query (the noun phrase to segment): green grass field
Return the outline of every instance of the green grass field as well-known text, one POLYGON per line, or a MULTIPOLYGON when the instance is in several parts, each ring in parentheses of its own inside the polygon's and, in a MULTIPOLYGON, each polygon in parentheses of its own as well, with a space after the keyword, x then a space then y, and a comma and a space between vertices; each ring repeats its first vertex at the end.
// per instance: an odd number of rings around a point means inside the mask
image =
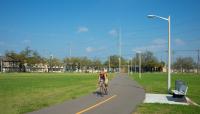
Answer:
MULTIPOLYGON (((22 114, 36 110, 55 104, 60 103, 66 100, 73 99, 89 93, 96 89, 97 78, 97 74, 91 74, 69 73, 4 73, 0 75, 0 114, 22 114)), ((163 104, 141 104, 137 109, 137 111, 133 114, 191 114, 196 114, 200 111, 200 107, 192 106, 171 105, 163 104)), ((142 79, 138 79, 138 74, 135 74, 131 77, 144 87, 145 91, 151 93, 167 93, 167 74, 161 73, 142 73, 142 79)), ((187 96, 200 105, 200 95, 199 97, 200 90, 199 86, 200 80, 200 75, 192 74, 172 74, 172 88, 174 88, 174 84, 175 80, 180 79, 185 81, 189 84, 188 94, 187 96)), ((111 79, 115 74, 110 74, 111 79)))
MULTIPOLYGON (((85 95, 95 90, 98 77, 97 79, 97 74, 88 74, 68 73, 2 73, 4 74, 0 74, 0 114, 22 114, 43 108, 53 104, 60 103, 66 100, 73 99, 74 99, 80 96, 85 95)), ((111 74, 110 77, 112 78, 115 74, 111 74)))
MULTIPOLYGON (((198 114, 200 111, 200 107, 194 106, 185 106, 177 105, 159 104, 141 104, 137 109, 137 110, 134 114, 176 114, 198 114)), ((135 74, 131 76, 134 80, 135 80, 141 85, 142 85, 147 93, 167 93, 167 74, 165 73, 143 73, 141 79, 139 79, 138 74, 135 74)), ((189 88, 187 94, 188 97, 192 100, 199 104, 200 104, 200 90, 199 86, 200 82, 200 75, 194 74, 172 74, 172 80, 171 85, 172 83, 172 89, 174 88, 175 84, 175 80, 183 80, 188 84, 189 88)))

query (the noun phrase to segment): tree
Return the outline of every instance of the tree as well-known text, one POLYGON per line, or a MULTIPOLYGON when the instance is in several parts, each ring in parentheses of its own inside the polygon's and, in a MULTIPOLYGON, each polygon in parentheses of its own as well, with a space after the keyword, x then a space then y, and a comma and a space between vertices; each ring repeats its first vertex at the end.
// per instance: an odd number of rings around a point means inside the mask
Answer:
MULTIPOLYGON (((119 56, 117 55, 113 55, 109 56, 109 57, 104 63, 104 65, 108 67, 109 65, 109 58, 110 60, 110 68, 115 71, 119 68, 119 56)), ((126 58, 125 60, 122 56, 121 58, 121 65, 124 66, 122 65, 127 65, 126 58)))
MULTIPOLYGON (((163 67, 164 67, 163 62, 159 62, 155 56, 154 56, 153 52, 147 51, 142 53, 141 54, 141 63, 142 71, 145 72, 161 71, 163 67)), ((139 64, 139 56, 140 56, 138 52, 135 57, 132 59, 133 63, 137 64, 138 66, 139 64)))
POLYGON ((184 72, 188 72, 195 67, 195 63, 193 59, 190 57, 179 57, 179 59, 178 57, 172 66, 174 66, 172 67, 178 70, 179 71, 184 72))
POLYGON ((64 58, 64 63, 66 67, 66 70, 71 71, 75 71, 76 69, 81 70, 86 70, 91 67, 92 67, 92 61, 86 57, 72 57, 68 58, 64 58))
POLYGON ((54 66, 56 66, 61 67, 63 64, 61 60, 57 58, 50 58, 48 61, 49 65, 54 66))
POLYGON ((41 63, 45 64, 46 62, 44 58, 40 56, 40 55, 37 51, 33 50, 32 50, 28 47, 27 47, 19 53, 17 53, 13 51, 6 51, 5 56, 8 57, 12 58, 12 59, 20 61, 19 68, 20 66, 20 71, 25 71, 25 67, 24 65, 26 62, 27 66, 31 67, 35 65, 35 64, 39 64, 41 63))
POLYGON ((87 71, 88 69, 95 70, 100 70, 102 67, 103 66, 101 60, 97 59, 90 59, 86 57, 71 57, 69 58, 64 58, 64 60, 63 60, 66 67, 66 70, 69 71, 73 71, 78 70, 87 71))
POLYGON ((28 47, 27 47, 19 53, 19 57, 22 62, 23 63, 27 63, 27 66, 34 66, 35 64, 44 63, 45 63, 45 59, 41 57, 39 53, 37 51, 33 50, 32 50, 28 47))
POLYGON ((96 70, 100 70, 102 67, 103 66, 100 60, 99 59, 95 59, 92 61, 92 65, 95 71, 96 70))
POLYGON ((20 55, 13 51, 6 51, 5 53, 5 57, 9 57, 15 60, 21 60, 20 55))
POLYGON ((24 64, 23 57, 19 54, 13 51, 7 51, 5 52, 5 56, 6 58, 10 58, 14 61, 18 61, 20 63, 17 63, 17 66, 19 66, 19 71, 21 72, 25 72, 26 70, 24 64))

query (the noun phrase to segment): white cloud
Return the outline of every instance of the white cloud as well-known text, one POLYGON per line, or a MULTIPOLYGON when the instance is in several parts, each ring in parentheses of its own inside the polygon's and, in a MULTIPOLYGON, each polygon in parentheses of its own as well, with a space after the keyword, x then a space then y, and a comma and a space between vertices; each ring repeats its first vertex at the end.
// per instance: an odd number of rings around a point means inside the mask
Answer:
POLYGON ((87 51, 89 53, 94 51, 95 49, 91 47, 87 47, 86 49, 86 53, 87 51))
POLYGON ((90 30, 86 27, 79 27, 77 32, 79 33, 84 32, 88 32, 90 30))
POLYGON ((134 48, 133 51, 146 51, 147 50, 156 52, 154 51, 157 51, 162 50, 166 48, 167 47, 166 43, 167 45, 167 41, 163 39, 156 39, 152 41, 152 43, 151 41, 149 45, 147 45, 139 47, 134 48))
POLYGON ((109 34, 112 36, 117 36, 118 34, 117 35, 117 30, 115 29, 113 29, 109 31, 109 34))
POLYGON ((176 39, 175 40, 175 44, 178 45, 184 45, 186 43, 184 41, 178 38, 176 39))

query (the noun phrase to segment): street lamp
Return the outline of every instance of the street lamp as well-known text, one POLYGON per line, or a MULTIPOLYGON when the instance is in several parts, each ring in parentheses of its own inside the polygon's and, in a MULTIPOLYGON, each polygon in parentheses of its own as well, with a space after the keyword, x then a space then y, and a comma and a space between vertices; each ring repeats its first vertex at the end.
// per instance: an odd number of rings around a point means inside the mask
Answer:
MULTIPOLYGON (((139 54, 139 77, 141 80, 141 53, 143 52, 139 51, 134 51, 139 54)), ((136 69, 135 70, 136 72, 136 69)))
POLYGON ((128 58, 128 64, 127 68, 128 72, 128 77, 130 73, 129 74, 130 71, 129 66, 129 62, 130 62, 128 58))
POLYGON ((53 55, 51 53, 50 58, 50 71, 53 72, 52 67, 52 63, 53 55))
POLYGON ((121 45, 121 27, 118 31, 119 45, 118 44, 119 48, 119 74, 121 71, 121 50, 122 52, 121 45))
POLYGON ((170 35, 171 35, 170 30, 170 16, 167 17, 169 18, 160 17, 162 16, 153 15, 149 15, 146 17, 151 18, 160 18, 160 19, 168 21, 168 92, 170 92, 171 82, 171 42, 170 44, 171 40, 170 35))
POLYGON ((133 72, 133 60, 132 59, 134 58, 131 58, 131 66, 130 64, 131 68, 131 76, 133 72))
POLYGON ((139 77, 141 80, 141 51, 137 51, 138 54, 139 52, 139 77))

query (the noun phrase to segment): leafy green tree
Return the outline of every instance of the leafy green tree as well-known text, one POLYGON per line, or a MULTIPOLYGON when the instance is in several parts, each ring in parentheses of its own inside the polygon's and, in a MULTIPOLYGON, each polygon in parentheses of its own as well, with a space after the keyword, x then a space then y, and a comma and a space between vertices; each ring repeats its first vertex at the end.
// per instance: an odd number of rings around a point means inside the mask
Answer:
POLYGON ((173 65, 172 64, 173 68, 174 68, 181 72, 185 72, 183 71, 188 72, 189 72, 189 70, 193 69, 195 67, 195 63, 193 59, 194 58, 188 57, 181 57, 177 58, 173 65))
POLYGON ((87 71, 89 69, 95 70, 99 70, 103 66, 101 61, 98 59, 90 59, 86 57, 72 57, 68 58, 64 58, 64 65, 66 66, 66 70, 71 71, 77 70, 78 68, 78 70, 87 71))
POLYGON ((100 60, 99 59, 95 59, 92 61, 92 65, 94 69, 94 70, 98 70, 102 68, 103 65, 102 64, 100 60))
MULTIPOLYGON (((111 55, 110 58, 110 65, 111 69, 115 70, 119 68, 119 56, 117 55, 111 55)), ((121 58, 121 64, 122 66, 127 65, 127 60, 122 57, 121 58)), ((104 65, 108 67, 109 65, 109 57, 104 63, 104 65)))
POLYGON ((15 60, 19 60, 20 62, 19 66, 21 71, 21 68, 24 72, 25 71, 25 67, 24 65, 26 62, 27 66, 31 67, 35 65, 35 64, 46 63, 45 59, 44 58, 40 56, 38 52, 34 50, 32 50, 28 47, 27 47, 19 53, 17 53, 13 51, 6 51, 5 56, 8 57, 9 57, 15 60))
POLYGON ((6 51, 5 53, 5 57, 7 57, 11 58, 15 60, 21 60, 20 54, 15 53, 17 52, 11 51, 6 51))
MULTIPOLYGON (((141 54, 141 64, 142 70, 143 72, 147 72, 151 71, 149 72, 158 71, 162 71, 163 66, 164 68, 163 62, 159 62, 155 56, 154 56, 153 52, 147 51, 142 53, 141 54), (155 69, 156 68, 158 69, 155 69)), ((138 52, 135 57, 132 59, 135 64, 139 65, 139 59, 140 55, 138 52)))

